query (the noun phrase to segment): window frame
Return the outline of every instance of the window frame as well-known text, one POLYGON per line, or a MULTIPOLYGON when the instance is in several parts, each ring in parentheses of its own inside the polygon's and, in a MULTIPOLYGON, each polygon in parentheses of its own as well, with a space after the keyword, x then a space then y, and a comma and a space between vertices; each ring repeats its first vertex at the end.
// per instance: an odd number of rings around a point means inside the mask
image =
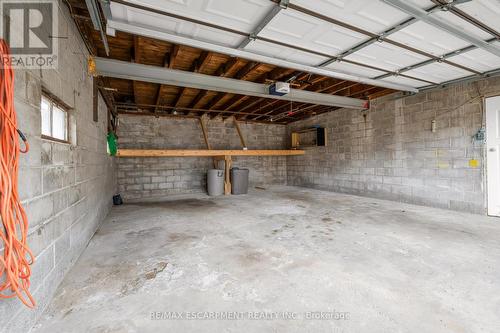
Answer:
MULTIPOLYGON (((53 141, 55 142, 69 144, 70 142, 69 137, 69 133, 70 117, 69 112, 70 108, 50 93, 44 90, 43 89, 41 96, 40 113, 40 117, 42 113, 42 103, 44 99, 49 103, 50 125, 50 129, 51 135, 44 134, 41 132, 41 138, 47 140, 53 141), (65 113, 65 138, 61 139, 53 136, 53 111, 54 107, 56 107, 65 113)), ((43 127, 42 118, 41 120, 41 131, 43 127)))

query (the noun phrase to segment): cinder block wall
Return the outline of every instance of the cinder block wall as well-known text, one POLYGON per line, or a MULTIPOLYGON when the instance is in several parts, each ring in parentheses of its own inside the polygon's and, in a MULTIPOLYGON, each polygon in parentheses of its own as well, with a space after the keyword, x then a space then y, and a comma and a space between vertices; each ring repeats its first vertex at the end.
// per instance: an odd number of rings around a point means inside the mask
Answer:
POLYGON ((18 117, 19 128, 26 134, 30 144, 30 152, 21 156, 18 188, 29 219, 29 232, 28 243, 36 257, 31 280, 31 290, 37 302, 37 307, 33 310, 28 309, 17 299, 0 299, 0 332, 27 332, 49 303, 57 287, 67 272, 75 262, 112 206, 112 196, 116 189, 114 158, 109 157, 106 151, 107 111, 103 99, 99 100, 98 122, 93 122, 92 95, 92 78, 87 71, 87 51, 75 26, 61 1, 59 12, 59 35, 65 37, 59 39, 59 70, 43 70, 17 71, 15 78, 15 105, 18 117), (41 127, 40 106, 42 86, 74 109, 70 110, 70 144, 58 143, 41 139, 41 127))
MULTIPOLYGON (((137 199, 206 191, 206 173, 208 169, 213 167, 212 158, 118 158, 118 177, 119 191, 125 199, 137 199)), ((118 130, 118 142, 120 148, 161 149, 207 149, 198 119, 180 119, 161 117, 157 118, 140 116, 121 115, 118 130)), ((250 181, 251 185, 286 184, 286 157, 233 157, 233 166, 250 168, 250 181)), ((248 149, 286 149, 286 127, 282 125, 266 125, 251 123, 240 123, 240 127, 246 139, 248 149)), ((218 118, 207 121, 207 128, 209 141, 213 149, 241 149, 241 143, 234 124, 231 120, 223 121, 218 118)))
POLYGON ((370 110, 366 112, 343 109, 320 115, 308 120, 292 123, 287 131, 306 128, 312 125, 321 125, 328 129, 328 146, 308 148, 305 156, 288 157, 287 164, 288 184, 405 202, 474 213, 485 214, 484 144, 473 142, 472 137, 482 125, 482 99, 476 96, 500 94, 500 78, 493 78, 474 83, 460 84, 400 99, 382 98, 373 102, 370 110), (431 132, 431 123, 436 119, 437 132, 431 132), (476 166, 472 160, 477 160, 480 164, 476 166))

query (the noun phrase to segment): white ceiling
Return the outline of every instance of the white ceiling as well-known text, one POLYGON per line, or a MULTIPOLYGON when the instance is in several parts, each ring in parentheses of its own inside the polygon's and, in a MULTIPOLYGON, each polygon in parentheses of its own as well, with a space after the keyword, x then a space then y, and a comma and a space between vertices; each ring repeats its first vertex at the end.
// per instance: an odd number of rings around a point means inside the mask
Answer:
MULTIPOLYGON (((490 53, 480 49, 476 49, 471 51, 449 58, 449 60, 476 70, 480 72, 485 72, 493 70, 500 68, 500 58, 490 53)), ((494 42, 493 44, 500 46, 500 42, 494 42)))
POLYGON ((402 76, 389 76, 389 77, 382 79, 382 81, 394 83, 407 85, 410 86, 417 88, 422 86, 422 81, 416 80, 402 76))
MULTIPOLYGON (((260 40, 252 40, 244 47, 245 51, 290 61, 301 65, 316 66, 369 39, 367 35, 326 21, 287 7, 279 12, 257 35, 311 51, 307 52, 260 40)), ((132 2, 146 7, 240 31, 247 34, 252 33, 276 4, 267 0, 139 0, 132 2)), ((360 28, 375 34, 379 34, 410 18, 407 14, 379 0, 293 0, 289 2, 325 16, 360 28)), ((245 36, 191 22, 137 9, 111 2, 112 20, 124 22, 222 46, 236 48, 245 40, 245 36)), ((382 41, 373 43, 349 55, 344 59, 366 65, 360 66, 343 61, 337 61, 323 67, 328 70, 371 78, 376 78, 390 72, 397 72, 406 67, 430 60, 427 56, 382 41), (377 67, 382 71, 367 67, 377 67)), ((438 57, 471 45, 465 41, 426 23, 419 21, 389 36, 392 40, 438 57)), ((415 79, 398 76, 384 77, 383 81, 419 88, 430 84, 417 79, 438 83, 470 76, 475 73, 441 62, 436 62, 403 72, 415 79)), ((472 0, 456 7, 500 32, 500 0, 472 0)), ((482 73, 500 68, 500 58, 484 50, 476 48, 470 51, 448 58, 448 60, 482 73)), ((443 21, 459 27, 465 32, 484 40, 492 39, 491 35, 449 12, 438 11, 431 14, 443 21)), ((407 0, 413 4, 425 10, 435 5, 429 0, 407 0)))
MULTIPOLYGON (((408 18, 408 15, 384 3, 377 0, 295 0, 290 2, 324 15, 359 27, 377 34, 382 32, 408 18)), ((426 0, 421 1, 412 1, 414 4, 431 6, 433 5, 426 0)))
POLYGON ((427 60, 430 59, 429 58, 388 43, 374 43, 346 57, 346 59, 378 67, 392 71, 396 71, 404 67, 427 60))
POLYGON ((376 77, 385 74, 385 72, 376 70, 369 68, 352 64, 347 62, 334 62, 326 66, 326 68, 334 70, 343 73, 353 73, 360 76, 372 77, 376 77))
POLYGON ((252 42, 245 47, 245 50, 281 59, 288 60, 302 64, 314 66, 324 61, 328 60, 328 58, 305 52, 286 47, 279 45, 269 43, 264 41, 257 40, 252 42))
POLYGON ((499 18, 500 14, 500 6, 498 0, 475 0, 462 4, 459 8, 470 15, 481 20, 485 24, 489 26, 497 31, 500 31, 500 22, 499 18))
POLYGON ((283 10, 263 29, 259 36, 266 37, 293 45, 298 45, 305 48, 331 55, 335 55, 363 41, 365 36, 356 32, 347 29, 301 13, 293 10, 283 10))
POLYGON ((439 83, 444 82, 471 75, 471 73, 456 67, 454 67, 445 63, 433 63, 428 65, 417 68, 406 72, 405 74, 410 75, 414 77, 420 78, 424 78, 430 81, 439 83))

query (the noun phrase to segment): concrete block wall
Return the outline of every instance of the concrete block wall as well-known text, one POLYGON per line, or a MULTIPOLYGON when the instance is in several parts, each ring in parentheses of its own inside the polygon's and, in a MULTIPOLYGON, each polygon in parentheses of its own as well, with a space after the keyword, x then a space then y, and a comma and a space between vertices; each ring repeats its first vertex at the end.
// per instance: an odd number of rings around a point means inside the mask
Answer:
POLYGON ((398 201, 467 212, 485 214, 484 145, 473 141, 472 137, 483 124, 483 100, 478 95, 500 95, 500 78, 492 78, 473 83, 458 84, 447 88, 424 92, 406 98, 396 99, 392 96, 373 101, 371 109, 365 112, 343 109, 320 115, 310 119, 293 123, 288 128, 289 136, 291 131, 306 128, 312 125, 320 125, 327 128, 328 146, 308 148, 305 156, 288 157, 287 164, 288 185, 294 185, 398 201), (436 132, 431 132, 432 120, 436 121, 436 132), (479 162, 476 167, 473 160, 479 162))
MULTIPOLYGON (((37 307, 31 311, 17 299, 0 299, 0 332, 28 332, 50 301, 57 287, 77 259, 112 206, 112 196, 116 190, 116 183, 114 158, 109 157, 106 150, 107 112, 103 99, 99 100, 98 122, 93 122, 92 95, 92 77, 88 74, 86 49, 65 5, 59 2, 59 35, 66 38, 59 38, 59 68, 55 70, 17 70, 15 78, 15 104, 20 129, 26 134, 30 144, 29 154, 21 154, 19 176, 20 195, 29 219, 29 232, 28 243, 36 258, 32 273, 31 290, 37 302, 37 307), (70 106, 70 144, 53 142, 41 138, 41 127, 40 106, 42 86, 70 106)), ((0 247, 0 256, 4 252, 0 247)))
MULTIPOLYGON (((165 196, 175 194, 202 192, 206 191, 206 171, 214 166, 211 158, 118 158, 118 177, 119 191, 126 200, 165 196)), ((157 149, 207 149, 198 119, 161 118, 126 115, 121 115, 118 130, 118 143, 120 148, 157 149)), ((233 166, 250 168, 250 182, 252 186, 271 184, 286 184, 286 157, 233 157, 233 166)), ((251 123, 240 123, 240 127, 245 137, 249 149, 286 149, 286 127, 282 125, 267 125, 251 123)), ((209 141, 213 149, 241 149, 241 143, 234 124, 231 120, 223 121, 219 118, 208 120, 207 127, 209 141)))

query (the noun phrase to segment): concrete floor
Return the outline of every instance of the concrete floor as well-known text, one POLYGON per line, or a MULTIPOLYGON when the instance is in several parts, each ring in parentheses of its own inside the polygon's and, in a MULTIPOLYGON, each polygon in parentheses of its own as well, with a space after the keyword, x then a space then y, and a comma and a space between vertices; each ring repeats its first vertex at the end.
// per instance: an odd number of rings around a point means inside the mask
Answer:
POLYGON ((125 205, 115 208, 96 234, 74 268, 68 274, 34 332, 354 332, 500 332, 500 219, 456 213, 449 211, 294 187, 275 187, 265 190, 253 190, 250 195, 212 198, 200 195, 168 201, 125 205), (215 315, 233 317, 225 320, 201 319, 215 315))

